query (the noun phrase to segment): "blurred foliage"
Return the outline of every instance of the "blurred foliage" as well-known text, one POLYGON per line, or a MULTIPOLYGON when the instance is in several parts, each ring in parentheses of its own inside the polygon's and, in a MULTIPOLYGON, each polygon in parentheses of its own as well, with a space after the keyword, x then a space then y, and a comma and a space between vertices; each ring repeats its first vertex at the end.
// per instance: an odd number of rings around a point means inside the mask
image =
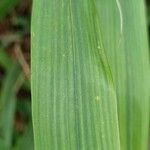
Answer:
MULTIPOLYGON (((29 150, 33 150, 33 136, 31 116, 31 111, 30 76, 30 44, 30 29, 31 11, 31 7, 32 3, 31 0, 1 0, 0 3, 0 150, 23 150, 27 149, 29 150)), ((150 4, 149 0, 147 0, 147 16, 148 20, 149 36, 150 34, 150 4)))
POLYGON ((0 149, 5 150, 23 150, 28 147, 29 150, 33 150, 33 136, 31 114, 30 77, 30 28, 31 8, 31 4, 32 4, 31 0, 1 0, 0 3, 0 149))

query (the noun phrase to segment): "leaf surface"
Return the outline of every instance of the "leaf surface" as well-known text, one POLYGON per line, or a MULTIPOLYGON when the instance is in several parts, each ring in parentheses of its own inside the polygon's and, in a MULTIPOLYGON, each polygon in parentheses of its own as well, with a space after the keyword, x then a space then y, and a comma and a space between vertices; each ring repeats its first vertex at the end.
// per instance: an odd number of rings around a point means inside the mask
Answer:
POLYGON ((112 80, 111 72, 108 64, 103 45, 95 5, 93 0, 49 0, 35 0, 33 3, 32 30, 32 100, 33 122, 35 146, 35 150, 119 150, 120 148, 118 125, 116 96, 112 80))
POLYGON ((144 0, 97 0, 97 9, 99 13, 99 22, 102 30, 104 45, 108 57, 109 63, 111 67, 117 94, 118 106, 119 121, 121 144, 121 150, 145 150, 147 149, 149 121, 149 113, 150 83, 149 56, 147 35, 144 2, 144 0))

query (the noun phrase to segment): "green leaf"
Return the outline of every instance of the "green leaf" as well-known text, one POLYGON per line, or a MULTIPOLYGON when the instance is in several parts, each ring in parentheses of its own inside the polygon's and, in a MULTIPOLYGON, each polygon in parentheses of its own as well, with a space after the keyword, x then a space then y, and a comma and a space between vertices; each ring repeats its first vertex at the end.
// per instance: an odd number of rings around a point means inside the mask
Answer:
POLYGON ((4 111, 1 113, 0 118, 0 133, 1 131, 0 138, 0 145, 1 145, 3 150, 9 150, 11 146, 12 142, 12 137, 13 129, 14 121, 15 107, 16 101, 14 97, 11 97, 10 101, 9 102, 6 106, 4 111))
POLYGON ((15 92, 15 88, 17 81, 18 78, 21 73, 21 70, 19 65, 17 64, 19 63, 15 63, 11 65, 10 68, 9 72, 8 72, 6 77, 4 81, 3 80, 3 85, 1 93, 3 94, 1 94, 0 105, 0 113, 2 110, 4 106, 5 108, 5 106, 7 102, 11 97, 11 96, 15 94, 16 90, 15 92))
POLYGON ((119 122, 120 132, 121 146, 121 150, 146 150, 148 143, 149 114, 150 82, 149 57, 147 37, 145 13, 144 4, 144 0, 97 0, 97 8, 99 12, 99 21, 101 26, 104 44, 112 71, 116 88, 117 94, 118 104, 119 122))
POLYGON ((20 69, 18 65, 16 63, 12 65, 4 81, 4 85, 3 85, 1 97, 0 102, 0 144, 3 148, 1 149, 6 150, 4 149, 8 150, 10 149, 12 142, 12 136, 14 121, 15 107, 16 103, 15 96, 15 86, 18 78, 20 74, 20 69))
POLYGON ((11 60, 7 54, 6 54, 5 50, 4 50, 0 48, 0 66, 6 69, 7 70, 9 70, 11 65, 11 60))
POLYGON ((112 80, 110 69, 106 58, 99 27, 97 14, 93 0, 43 0, 45 1, 35 0, 33 3, 32 30, 32 93, 33 121, 35 145, 35 150, 106 150, 119 150, 120 148, 118 126, 116 97, 112 80))

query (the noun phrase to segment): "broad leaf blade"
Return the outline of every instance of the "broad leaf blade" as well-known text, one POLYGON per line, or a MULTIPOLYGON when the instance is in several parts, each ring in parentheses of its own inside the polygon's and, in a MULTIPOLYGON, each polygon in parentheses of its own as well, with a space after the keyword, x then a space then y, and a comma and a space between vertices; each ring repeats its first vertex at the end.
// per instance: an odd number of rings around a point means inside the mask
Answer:
POLYGON ((119 121, 120 130, 121 146, 121 150, 146 150, 147 148, 148 135, 149 115, 149 97, 150 85, 149 58, 147 37, 144 4, 144 0, 111 0, 113 1, 105 0, 97 0, 97 6, 99 13, 100 22, 104 41, 104 46, 106 50, 109 61, 111 65, 113 75, 116 87, 118 103, 119 121))
POLYGON ((117 116, 116 98, 112 81, 109 65, 108 65, 101 39, 95 6, 93 0, 78 0, 74 1, 68 0, 47 0, 43 1, 39 0, 35 0, 33 4, 32 31, 32 93, 33 121, 35 145, 35 150, 75 150, 79 149, 86 150, 119 150, 119 140, 117 116))

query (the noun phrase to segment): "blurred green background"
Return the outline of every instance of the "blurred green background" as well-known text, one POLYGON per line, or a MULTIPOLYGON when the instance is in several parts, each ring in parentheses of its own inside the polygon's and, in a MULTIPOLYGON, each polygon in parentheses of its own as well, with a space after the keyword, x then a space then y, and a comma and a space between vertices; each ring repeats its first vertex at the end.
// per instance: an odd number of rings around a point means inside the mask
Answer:
POLYGON ((0 0, 0 150, 33 150, 33 136, 31 116, 31 104, 30 83, 30 30, 31 10, 32 0, 0 0))
MULTIPOLYGON (((31 115, 31 103, 30 82, 30 30, 31 16, 31 12, 32 0, 0 0, 0 150, 34 150, 33 143, 33 135, 31 115)), ((147 12, 147 19, 149 38, 150 36, 150 0, 146 0, 147 12)))

